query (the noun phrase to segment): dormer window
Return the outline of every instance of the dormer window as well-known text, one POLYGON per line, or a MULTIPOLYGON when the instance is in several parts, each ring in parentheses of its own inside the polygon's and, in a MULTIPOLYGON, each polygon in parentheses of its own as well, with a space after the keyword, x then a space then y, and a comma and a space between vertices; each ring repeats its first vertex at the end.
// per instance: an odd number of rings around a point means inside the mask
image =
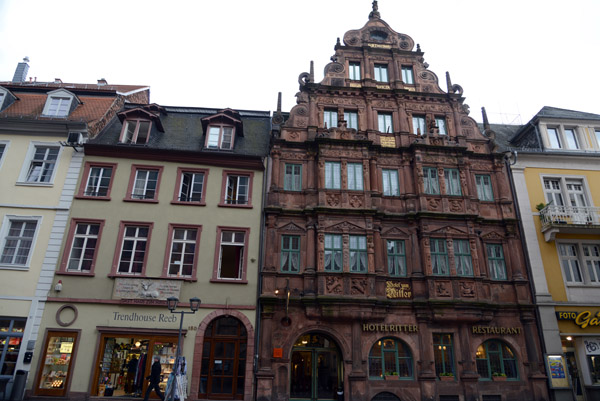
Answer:
POLYGON ((5 94, 4 92, 0 90, 0 110, 2 110, 2 108, 5 98, 5 94))
POLYGON ((234 127, 225 125, 210 125, 208 129, 207 141, 206 142, 206 147, 210 149, 225 149, 227 150, 232 149, 234 134, 234 127))
POLYGON ((71 103, 71 99, 63 97, 51 97, 49 107, 46 115, 52 116, 63 117, 68 115, 69 107, 71 103))
POLYGON ((238 111, 230 109, 223 109, 212 115, 202 118, 202 126, 203 130, 206 135, 204 146, 205 149, 218 150, 232 150, 235 145, 236 137, 243 137, 243 125, 238 111))
POLYGON ((151 126, 151 122, 147 120, 126 120, 124 124, 120 142, 127 144, 146 144, 148 140, 151 126))
POLYGON ((47 117, 66 117, 74 110, 77 105, 81 103, 75 95, 70 92, 63 89, 59 89, 48 93, 48 97, 42 114, 47 117))

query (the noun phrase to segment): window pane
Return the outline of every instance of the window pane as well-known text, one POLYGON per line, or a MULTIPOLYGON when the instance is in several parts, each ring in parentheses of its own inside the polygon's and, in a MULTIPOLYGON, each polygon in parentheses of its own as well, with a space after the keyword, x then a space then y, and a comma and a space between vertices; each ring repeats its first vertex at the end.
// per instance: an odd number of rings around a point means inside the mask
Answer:
POLYGON ((353 62, 349 62, 349 79, 352 80, 359 80, 361 79, 360 72, 360 63, 353 62))
POLYGON ((405 248, 404 241, 400 240, 388 240, 387 243, 388 269, 388 273, 392 276, 406 276, 406 267, 405 248))
POLYGON ((491 179, 489 175, 476 175, 476 183, 478 198, 484 201, 493 201, 494 198, 492 190, 491 179))
POLYGON ((358 130, 358 114, 357 112, 345 111, 344 114, 344 118, 346 122, 347 126, 347 128, 350 128, 358 130))
POLYGON ((423 135, 427 133, 426 126, 425 127, 426 121, 424 116, 414 116, 412 117, 413 127, 413 134, 418 135, 423 135))
POLYGON ((148 121, 139 121, 138 126, 138 132, 136 140, 136 144, 143 144, 147 143, 151 123, 148 121))
POLYGON ((406 84, 414 84, 413 70, 412 67, 402 67, 402 81, 406 84))
POLYGON ((29 255, 35 232, 37 226, 37 222, 33 221, 11 220, 8 232, 0 258, 0 263, 18 265, 26 265, 29 255))
POLYGON ((449 273, 446 240, 442 239, 431 239, 430 242, 431 259, 432 267, 432 273, 435 275, 448 275, 449 273))
POLYGON ((437 168, 425 167, 423 168, 424 176, 424 190, 426 194, 440 194, 439 188, 437 168))
POLYGON ((347 166, 348 190, 363 190, 363 181, 362 168, 362 164, 356 163, 348 163, 347 166))
POLYGON ((219 141, 220 127, 216 127, 212 126, 209 129, 208 135, 207 146, 209 148, 213 148, 218 149, 219 147, 219 141))
POLYGON ((325 162, 325 187, 328 189, 341 189, 341 164, 334 162, 325 162))
POLYGON ((558 133, 557 129, 553 128, 547 128, 549 144, 551 148, 557 148, 557 149, 561 148, 561 142, 558 133))
POLYGON ((375 81, 382 82, 388 82, 387 65, 379 64, 375 64, 374 67, 374 77, 375 81))
POLYGON ((576 135, 573 129, 565 129, 565 134, 567 145, 569 149, 579 149, 579 147, 576 135))
POLYGON ((390 114, 382 113, 378 113, 378 128, 380 132, 385 133, 392 133, 393 131, 392 120, 392 115, 390 114))
POLYGON ((435 118, 436 124, 437 128, 438 126, 439 134, 442 135, 447 135, 446 123, 445 118, 441 117, 437 117, 435 118))
POLYGON ((325 110, 324 113, 324 128, 334 128, 338 126, 338 122, 337 120, 338 114, 337 110, 325 110))
POLYGON ((457 195, 455 196, 461 195, 461 191, 459 173, 458 169, 444 169, 444 177, 446 189, 446 193, 449 195, 457 195))

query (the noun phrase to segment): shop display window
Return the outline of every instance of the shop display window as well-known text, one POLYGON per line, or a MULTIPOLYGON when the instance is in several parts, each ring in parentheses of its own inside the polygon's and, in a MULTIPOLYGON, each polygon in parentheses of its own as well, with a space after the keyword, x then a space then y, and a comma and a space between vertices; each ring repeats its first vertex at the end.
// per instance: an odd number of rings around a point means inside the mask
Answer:
POLYGON ((22 319, 0 318, 0 377, 5 376, 10 376, 14 375, 17 361, 22 341, 26 320, 22 319))
POLYGON ((48 332, 45 344, 40 375, 36 390, 36 394, 47 395, 65 395, 72 368, 72 361, 75 349, 78 333, 76 332, 48 332))
POLYGON ((590 371, 591 380, 593 385, 597 385, 600 384, 600 355, 588 355, 588 363, 590 371))
MULTIPOLYGON (((102 338, 101 347, 99 351, 97 369, 95 381, 95 387, 92 391, 92 395, 105 397, 116 396, 143 397, 149 382, 145 378, 150 374, 152 361, 154 356, 159 356, 162 369, 160 388, 164 392, 176 358, 177 342, 176 338, 146 335, 141 334, 137 336, 126 336, 122 334, 104 334, 102 338)), ((150 398, 157 398, 153 392, 150 398)))

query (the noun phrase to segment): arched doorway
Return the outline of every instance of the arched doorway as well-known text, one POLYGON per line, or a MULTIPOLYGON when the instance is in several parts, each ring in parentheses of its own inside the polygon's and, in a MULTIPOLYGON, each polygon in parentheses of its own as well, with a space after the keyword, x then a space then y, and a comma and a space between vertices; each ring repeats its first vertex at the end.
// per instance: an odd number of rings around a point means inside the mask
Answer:
POLYGON ((317 333, 309 333, 298 338, 293 346, 291 358, 290 399, 301 400, 336 400, 336 393, 341 384, 343 376, 342 359, 338 348, 335 342, 325 335, 317 333))
POLYGON ((217 318, 210 322, 205 332, 202 356, 199 393, 199 398, 218 399, 244 399, 245 375, 247 352, 247 332, 242 322, 231 316, 217 318))

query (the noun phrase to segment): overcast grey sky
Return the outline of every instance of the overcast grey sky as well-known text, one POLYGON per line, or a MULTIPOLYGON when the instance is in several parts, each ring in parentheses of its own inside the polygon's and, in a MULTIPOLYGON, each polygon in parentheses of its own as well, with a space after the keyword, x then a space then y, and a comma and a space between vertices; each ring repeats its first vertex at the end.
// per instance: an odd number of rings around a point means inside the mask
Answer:
MULTIPOLYGON (((17 64, 25 55, 30 58, 29 76, 45 81, 61 78, 63 82, 92 83, 103 77, 111 84, 138 84, 151 86, 151 101, 163 105, 268 110, 276 109, 277 92, 283 92, 283 110, 288 112, 295 103, 299 74, 309 70, 310 61, 314 59, 316 80, 322 80, 324 66, 329 62, 337 37, 342 38, 346 31, 360 28, 367 22, 372 0, 220 0, 216 1, 92 0, 0 0, 0 81, 11 80, 17 64)), ((473 117, 481 122, 481 107, 485 106, 492 122, 525 123, 545 105, 600 114, 600 73, 600 0, 438 0, 418 1, 378 0, 381 17, 397 32, 407 34, 420 44, 431 71, 438 75, 441 88, 446 89, 445 72, 450 71, 452 82, 462 86, 473 117)))

